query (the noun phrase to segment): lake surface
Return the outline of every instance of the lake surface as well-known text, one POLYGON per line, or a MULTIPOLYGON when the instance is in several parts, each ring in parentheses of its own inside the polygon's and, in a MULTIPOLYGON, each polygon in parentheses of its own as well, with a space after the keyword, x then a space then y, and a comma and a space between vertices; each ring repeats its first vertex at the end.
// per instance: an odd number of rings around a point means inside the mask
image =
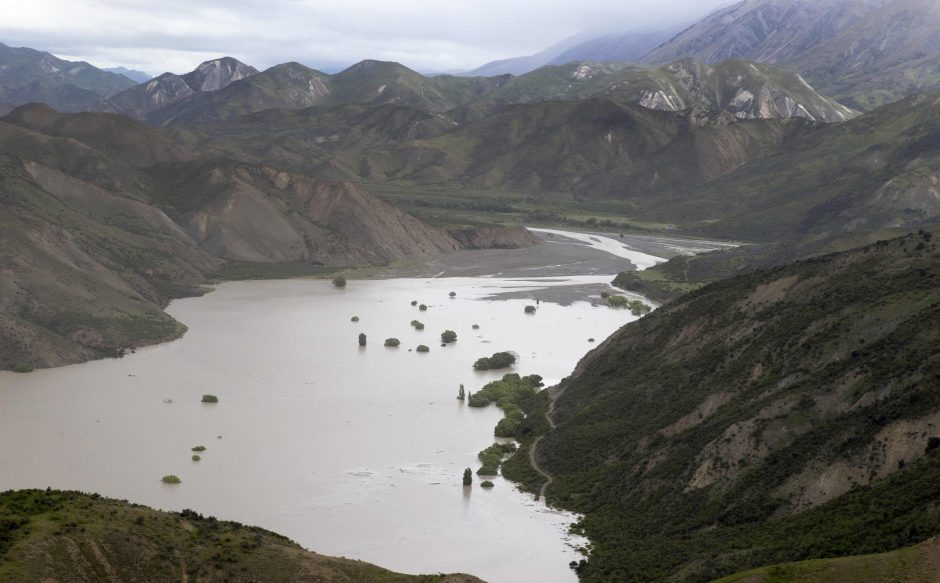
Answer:
POLYGON ((225 283, 205 297, 174 301, 167 311, 190 328, 179 341, 141 350, 122 359, 93 362, 21 375, 0 372, 0 489, 47 487, 92 491, 168 510, 194 509, 204 514, 264 526, 320 553, 357 558, 407 573, 468 572, 493 582, 577 580, 566 564, 579 558, 566 531, 573 517, 544 507, 500 477, 491 491, 460 486, 463 468, 479 468, 476 453, 493 442, 492 430, 503 414, 497 408, 471 409, 455 398, 461 382, 472 392, 507 371, 476 373, 470 367, 477 358, 508 349, 520 353, 515 372, 542 375, 550 386, 568 374, 588 350, 634 317, 628 312, 579 302, 566 306, 542 301, 535 316, 522 313, 529 300, 499 298, 499 292, 515 297, 545 287, 601 285, 611 280, 609 275, 528 280, 491 278, 398 279, 349 282, 347 289, 334 289, 329 282, 309 280, 225 283), (456 330, 459 341, 445 348, 440 346, 441 331, 456 330), (160 477, 173 472, 183 480, 177 487, 161 484, 160 477), (190 447, 206 445, 201 462, 192 462, 190 447), (219 396, 218 405, 201 404, 204 392, 219 396), (401 339, 400 349, 382 345, 387 336, 401 339), (366 349, 356 345, 359 332, 369 335, 366 349), (431 346, 428 355, 409 351, 419 344, 431 346), (426 323, 424 332, 410 327, 413 318, 426 323), (413 299, 430 307, 426 313, 409 304, 413 299))

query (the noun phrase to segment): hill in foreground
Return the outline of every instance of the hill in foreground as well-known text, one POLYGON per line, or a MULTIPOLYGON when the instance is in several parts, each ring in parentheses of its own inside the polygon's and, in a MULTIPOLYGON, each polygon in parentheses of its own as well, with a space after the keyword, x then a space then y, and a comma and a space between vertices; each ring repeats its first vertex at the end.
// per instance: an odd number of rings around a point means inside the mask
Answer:
POLYGON ((172 581, 289 582, 473 583, 482 581, 469 575, 403 575, 360 561, 325 556, 307 551, 284 537, 257 527, 222 521, 187 510, 180 513, 166 513, 129 503, 76 492, 25 490, 0 493, 0 581, 55 581, 61 583, 78 583, 107 581, 159 583, 172 581))
POLYGON ((622 329, 582 360, 574 374, 560 385, 555 410, 556 429, 545 437, 538 459, 556 479, 548 489, 549 501, 585 514, 581 526, 592 541, 592 553, 581 574, 584 581, 705 581, 749 568, 790 561, 885 552, 916 544, 940 532, 940 256, 934 236, 925 232, 721 281, 682 297, 622 329))

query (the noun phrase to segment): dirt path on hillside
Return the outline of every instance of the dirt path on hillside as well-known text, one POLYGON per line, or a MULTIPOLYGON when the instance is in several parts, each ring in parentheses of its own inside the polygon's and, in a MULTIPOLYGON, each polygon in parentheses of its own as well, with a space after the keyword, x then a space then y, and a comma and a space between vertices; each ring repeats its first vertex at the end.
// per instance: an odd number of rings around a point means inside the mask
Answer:
MULTIPOLYGON (((529 449, 528 453, 531 466, 546 480, 538 491, 537 501, 541 500, 544 501, 545 493, 548 487, 554 480, 551 474, 546 471, 538 462, 536 453, 539 445, 542 439, 548 433, 546 432, 534 440, 529 449)), ((549 431, 555 430, 555 425, 552 416, 554 412, 557 398, 562 394, 563 390, 551 395, 548 409, 544 415, 549 424, 549 431)))

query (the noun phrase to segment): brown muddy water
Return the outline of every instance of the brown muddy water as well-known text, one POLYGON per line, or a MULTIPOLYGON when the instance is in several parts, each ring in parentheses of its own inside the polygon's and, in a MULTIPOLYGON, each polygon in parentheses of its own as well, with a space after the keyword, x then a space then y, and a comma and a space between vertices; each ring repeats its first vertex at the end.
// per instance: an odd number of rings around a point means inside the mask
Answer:
POLYGON ((544 507, 500 477, 491 491, 460 486, 463 468, 479 468, 476 453, 493 442, 492 430, 502 414, 497 408, 471 409, 455 398, 461 382, 472 392, 506 372, 475 373, 470 367, 477 358, 508 349, 520 353, 514 372, 543 375, 548 386, 569 374, 583 354, 634 317, 628 312, 577 302, 567 306, 542 302, 534 316, 522 313, 529 300, 499 298, 542 287, 599 285, 611 280, 611 275, 551 278, 538 281, 479 277, 350 281, 346 289, 334 289, 329 282, 306 280, 226 283, 204 297, 174 301, 167 311, 190 328, 182 339, 115 360, 100 361, 26 374, 0 373, 0 489, 39 488, 80 489, 172 511, 190 508, 207 515, 259 525, 285 535, 315 552, 361 559, 406 573, 468 572, 493 582, 576 581, 567 562, 582 558, 572 547, 584 543, 566 534, 573 516, 544 507), (456 330, 459 341, 445 348, 440 345, 441 331, 456 330), (163 485, 160 476, 173 473, 183 480, 178 486, 163 485), (201 462, 190 461, 192 446, 205 445, 201 462), (205 392, 219 396, 218 405, 199 402, 205 392), (388 336, 402 340, 399 349, 382 346, 388 336), (368 334, 368 347, 357 346, 359 332, 368 334), (410 305, 412 299, 430 306, 425 313, 410 305), (412 352, 419 343, 430 346, 430 354, 412 352), (427 325, 422 332, 411 328, 413 318, 427 325))

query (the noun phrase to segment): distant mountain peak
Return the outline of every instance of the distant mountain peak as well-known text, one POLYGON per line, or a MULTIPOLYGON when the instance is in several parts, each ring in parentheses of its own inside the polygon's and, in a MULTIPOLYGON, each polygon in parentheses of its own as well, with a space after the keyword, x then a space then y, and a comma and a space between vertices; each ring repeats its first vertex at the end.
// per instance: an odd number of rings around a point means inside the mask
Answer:
POLYGON ((234 82, 258 73, 257 69, 232 57, 223 57, 203 62, 193 71, 182 76, 187 85, 195 91, 216 91, 225 87, 234 82))

